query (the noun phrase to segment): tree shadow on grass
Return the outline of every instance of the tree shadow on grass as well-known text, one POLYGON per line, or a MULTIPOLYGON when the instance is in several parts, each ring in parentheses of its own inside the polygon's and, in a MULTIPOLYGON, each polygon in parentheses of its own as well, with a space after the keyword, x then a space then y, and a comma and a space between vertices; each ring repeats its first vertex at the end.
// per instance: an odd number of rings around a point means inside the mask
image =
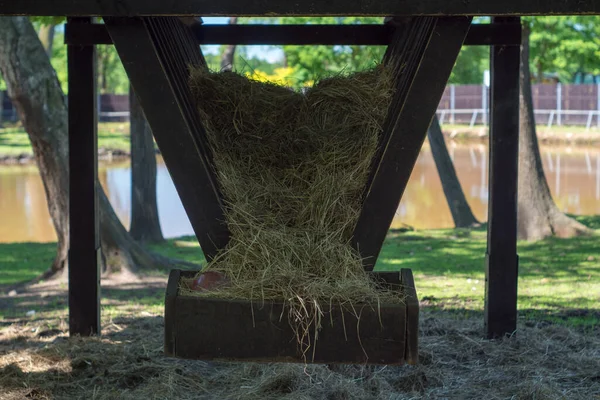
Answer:
MULTIPOLYGON (((103 330, 102 336, 89 338, 68 337, 65 330, 57 329, 50 334, 23 329, 21 334, 0 343, 0 385, 6 391, 25 396, 27 391, 22 388, 30 388, 28 395, 43 398, 135 398, 134 391, 141 398, 155 398, 168 390, 166 382, 177 383, 178 378, 185 376, 186 380, 194 379, 199 386, 205 383, 205 363, 184 363, 180 360, 164 357, 162 352, 163 318, 159 316, 120 316, 111 320, 103 330)), ((35 323, 30 322, 28 328, 35 323)))
MULTIPOLYGON (((451 275, 457 277, 467 277, 484 273, 486 248, 484 230, 480 229, 470 230, 449 230, 445 232, 412 232, 391 234, 381 252, 376 268, 383 271, 409 268, 415 273, 433 276, 451 275)), ((600 236, 596 235, 568 239, 550 238, 534 243, 520 242, 518 247, 519 261, 519 274, 520 278, 552 279, 556 278, 575 281, 592 277, 600 277, 600 236)), ((589 218, 589 225, 594 225, 595 218, 589 218)))
MULTIPOLYGON (((47 282, 28 287, 25 291, 19 292, 14 295, 7 293, 0 293, 0 314, 6 319, 25 318, 28 312, 35 310, 35 314, 53 312, 65 312, 68 308, 67 282, 47 282)), ((166 278, 164 276, 140 279, 140 281, 122 282, 113 283, 109 281, 101 286, 101 308, 127 304, 138 306, 157 306, 163 304, 166 286, 166 278)), ((36 319, 32 316, 31 320, 36 319)))

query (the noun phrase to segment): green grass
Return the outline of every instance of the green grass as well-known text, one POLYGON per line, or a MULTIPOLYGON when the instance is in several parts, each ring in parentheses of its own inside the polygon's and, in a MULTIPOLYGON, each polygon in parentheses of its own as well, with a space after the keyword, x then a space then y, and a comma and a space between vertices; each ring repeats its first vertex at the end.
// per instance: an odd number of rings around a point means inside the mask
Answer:
MULTIPOLYGON (((518 242, 519 262, 518 302, 521 316, 536 318, 542 317, 552 320, 567 320, 569 324, 598 325, 600 314, 600 226, 600 217, 579 217, 580 221, 597 230, 595 236, 569 239, 550 238, 536 243, 518 242), (592 310, 593 318, 589 318, 587 310, 592 310)), ((419 298, 435 308, 456 310, 465 313, 480 311, 484 308, 486 232, 483 228, 474 230, 434 230, 391 234, 382 251, 376 269, 381 270, 396 270, 400 268, 411 268, 414 274, 419 298)))
POLYGON ((13 285, 17 283, 32 280, 50 267, 54 259, 56 252, 56 243, 0 243, 0 286, 7 285, 13 285))
MULTIPOLYGON (((576 218, 597 231, 595 236, 566 239, 551 238, 535 243, 520 242, 518 246, 520 259, 519 272, 519 303, 520 317, 535 320, 545 320, 588 327, 598 326, 600 322, 600 216, 576 218)), ((482 311, 485 288, 485 265, 486 235, 485 228, 469 230, 448 229, 405 232, 391 232, 383 248, 376 269, 381 270, 397 270, 401 268, 411 268, 414 274, 419 297, 427 307, 453 312, 459 317, 482 311)), ((0 285, 9 285, 31 279, 45 270, 53 259, 55 248, 53 244, 0 244, 0 285)), ((201 251, 193 236, 168 240, 164 245, 152 246, 152 250, 169 257, 200 263, 204 261, 201 251)), ((142 292, 135 299, 135 303, 159 308, 163 302, 162 294, 148 297, 142 292)), ((110 293, 110 301, 123 302, 131 301, 131 293, 110 293)), ((151 273, 165 274, 164 270, 151 273)))
MULTIPOLYGON (((129 151, 130 147, 129 138, 129 123, 100 123, 98 127, 98 147, 102 149, 129 151)), ((0 129, 0 156, 9 156, 32 155, 32 151, 27 134, 21 126, 13 126, 0 129)))
POLYGON ((12 127, 8 128, 0 129, 0 156, 17 156, 22 154, 31 156, 32 152, 28 136, 22 128, 18 127, 12 127))

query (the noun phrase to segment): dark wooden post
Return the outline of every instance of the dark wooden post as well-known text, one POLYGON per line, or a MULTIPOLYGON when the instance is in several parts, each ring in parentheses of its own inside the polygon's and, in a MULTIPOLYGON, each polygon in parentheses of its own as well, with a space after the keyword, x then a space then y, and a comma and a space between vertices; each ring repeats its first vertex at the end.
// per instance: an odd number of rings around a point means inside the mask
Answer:
MULTIPOLYGON (((69 224, 70 228, 69 263, 69 335, 91 335, 100 333, 100 250, 97 184, 97 82, 95 45, 80 46, 68 45, 68 77, 69 133, 69 224)), ((91 24, 91 18, 69 18, 69 24, 91 24)))
MULTIPOLYGON (((515 332, 517 319, 517 290, 518 268, 517 243, 517 199, 518 159, 520 46, 491 46, 491 81, 490 155, 488 225, 488 242, 486 260, 485 329, 487 337, 492 338, 515 332)), ((520 24, 520 17, 495 17, 492 22, 510 25, 520 24)))

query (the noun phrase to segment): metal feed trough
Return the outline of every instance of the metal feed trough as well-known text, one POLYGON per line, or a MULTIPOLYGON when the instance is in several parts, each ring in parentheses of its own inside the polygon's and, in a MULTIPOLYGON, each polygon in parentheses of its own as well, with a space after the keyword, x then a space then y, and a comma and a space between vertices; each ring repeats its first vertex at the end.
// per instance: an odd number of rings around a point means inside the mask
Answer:
MULTIPOLYGON (((0 15, 68 16, 65 38, 68 45, 69 105, 70 153, 70 229, 69 282, 70 334, 100 334, 99 237, 96 183, 97 161, 95 45, 114 44, 129 76, 204 253, 209 260, 228 243, 229 231, 223 221, 223 200, 216 181, 210 149, 187 84, 188 65, 204 66, 199 44, 338 44, 389 45, 384 62, 396 62, 395 92, 382 133, 380 145, 364 195, 364 204, 352 241, 364 259, 367 272, 372 270, 409 178, 453 66, 463 45, 491 45, 490 201, 489 206, 485 312, 486 336, 493 337, 513 332, 516 326, 517 255, 516 250, 516 197, 517 183, 520 15, 600 14, 600 3, 596 0, 550 0, 543 2, 507 0, 446 0, 366 1, 362 0, 294 2, 275 0, 226 0, 217 2, 204 0, 78 0, 0 0, 0 15), (322 26, 207 26, 182 22, 183 18, 198 16, 287 16, 334 15, 395 16, 382 25, 322 26), (491 24, 471 25, 474 15, 493 16, 491 24), (104 24, 93 24, 91 16, 103 17, 104 24)), ((175 270, 170 274, 165 305, 165 353, 183 358, 267 361, 301 361, 287 328, 273 318, 282 305, 272 302, 256 310, 253 326, 248 302, 213 300, 179 296, 177 287, 182 276, 192 273, 175 270)), ((381 320, 366 312, 359 336, 349 334, 347 342, 337 326, 323 328, 314 361, 327 363, 344 362, 397 364, 418 361, 418 302, 410 269, 392 273, 372 273, 373 278, 400 285, 407 296, 406 306, 382 306, 381 320)), ((339 310, 333 310, 333 319, 340 318, 339 310)))

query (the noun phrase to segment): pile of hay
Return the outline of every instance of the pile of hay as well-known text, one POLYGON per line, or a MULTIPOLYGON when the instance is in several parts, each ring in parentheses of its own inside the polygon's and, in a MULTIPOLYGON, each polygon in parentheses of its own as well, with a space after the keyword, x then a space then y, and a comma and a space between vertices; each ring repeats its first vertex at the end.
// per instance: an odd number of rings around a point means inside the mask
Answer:
MULTIPOLYGON (((227 399, 262 400, 299 400, 460 399, 597 400, 600 396, 600 328, 569 328, 544 321, 520 320, 517 334, 509 338, 493 341, 482 339, 482 313, 470 312, 471 318, 464 318, 465 312, 454 313, 450 310, 433 313, 428 308, 422 309, 420 363, 416 366, 372 366, 230 363, 209 363, 165 357, 162 346, 164 324, 161 311, 147 313, 150 307, 119 301, 109 315, 103 312, 103 337, 86 338, 68 337, 68 311, 38 312, 36 319, 6 320, 0 326, 0 400, 55 399, 137 400, 142 399, 218 400, 227 399), (46 334, 49 325, 56 328, 51 336, 46 334)), ((598 310, 589 310, 588 322, 599 317, 598 310)), ((156 288, 152 298, 159 298, 164 292, 164 287, 156 288)))
POLYGON ((200 68, 191 71, 190 84, 211 144, 219 183, 226 201, 226 221, 231 231, 231 242, 203 269, 225 273, 232 284, 209 294, 194 292, 190 294, 254 300, 280 300, 287 304, 291 322, 305 351, 311 345, 309 326, 320 327, 320 318, 331 304, 353 305, 359 303, 399 302, 398 295, 383 291, 364 273, 360 256, 349 243, 361 209, 362 199, 371 164, 393 91, 391 72, 382 65, 371 70, 322 80, 304 93, 270 83, 254 81, 233 72, 213 73, 200 68))

